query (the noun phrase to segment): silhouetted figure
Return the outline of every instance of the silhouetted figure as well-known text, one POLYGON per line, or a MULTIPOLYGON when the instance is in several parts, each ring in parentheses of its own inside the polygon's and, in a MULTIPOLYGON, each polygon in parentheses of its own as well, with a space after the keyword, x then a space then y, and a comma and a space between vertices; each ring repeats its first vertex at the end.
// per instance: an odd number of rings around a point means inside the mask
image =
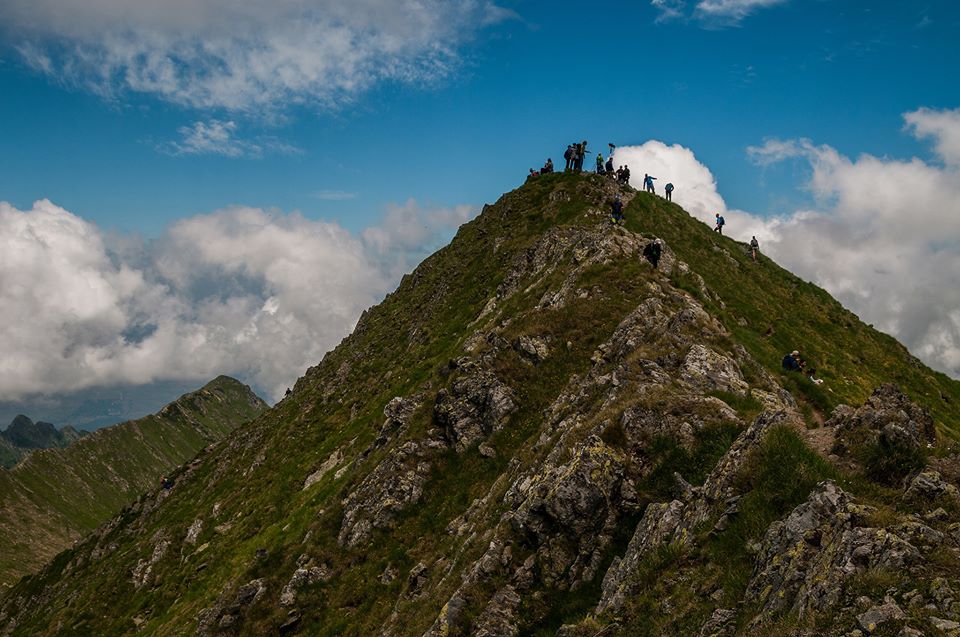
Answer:
POLYGON ((619 195, 614 200, 611 206, 611 221, 615 224, 622 224, 624 220, 623 211, 623 203, 619 195))
POLYGON ((665 187, 665 197, 667 201, 672 201, 672 193, 674 189, 674 185, 671 183, 667 183, 665 187))
POLYGON ((662 252, 662 247, 659 239, 656 240, 646 245, 642 254, 652 265, 654 269, 657 269, 662 252))
POLYGON ((722 229, 725 224, 724 218, 718 213, 715 214, 716 220, 716 225, 714 231, 722 235, 723 234, 722 229))
POLYGON ((565 167, 565 171, 569 171, 572 169, 575 155, 574 147, 571 143, 567 148, 563 155, 566 162, 565 167))
POLYGON ((755 236, 752 236, 750 243, 750 250, 753 261, 756 262, 757 260, 757 255, 759 251, 759 244, 755 236))

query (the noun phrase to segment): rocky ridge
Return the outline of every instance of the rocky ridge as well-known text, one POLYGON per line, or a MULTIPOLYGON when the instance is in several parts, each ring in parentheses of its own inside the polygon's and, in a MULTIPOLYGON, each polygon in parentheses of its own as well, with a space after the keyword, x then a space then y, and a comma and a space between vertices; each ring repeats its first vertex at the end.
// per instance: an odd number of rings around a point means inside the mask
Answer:
MULTIPOLYGON (((278 407, 188 464, 172 490, 151 492, 0 600, 0 634, 53 635, 63 628, 100 634, 197 635, 315 634, 448 635, 782 635, 949 634, 955 621, 960 521, 950 455, 929 459, 937 418, 913 396, 891 386, 858 395, 861 380, 827 379, 865 404, 816 414, 833 399, 778 373, 763 337, 770 330, 756 322, 702 259, 719 259, 723 278, 750 266, 731 241, 690 225, 678 208, 597 178, 560 175, 509 194, 461 229, 453 243, 420 265, 382 304, 364 314, 353 335, 304 376, 278 407), (907 460, 904 478, 891 485, 871 479, 873 451, 893 442, 907 460), (829 462, 805 446, 809 428, 821 418, 836 447, 829 462), (622 228, 606 225, 607 203, 619 191, 637 225, 622 228), (656 236, 666 240, 659 271, 653 270, 640 254, 656 236), (676 226, 697 237, 696 249, 671 234, 676 226), (99 586, 111 589, 110 603, 96 592, 99 586)), ((830 304, 814 316, 848 317, 830 304)))

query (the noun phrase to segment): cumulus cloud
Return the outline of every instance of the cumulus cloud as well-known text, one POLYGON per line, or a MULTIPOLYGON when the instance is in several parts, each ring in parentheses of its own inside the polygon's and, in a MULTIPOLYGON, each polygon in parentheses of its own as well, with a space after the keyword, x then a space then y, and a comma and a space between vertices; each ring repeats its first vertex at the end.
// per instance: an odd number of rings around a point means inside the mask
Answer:
POLYGON ((817 145, 807 139, 771 140, 747 152, 761 166, 789 160, 803 162, 811 171, 805 187, 812 195, 813 205, 772 219, 728 208, 716 189, 716 182, 710 171, 686 148, 654 141, 635 147, 619 147, 615 153, 615 164, 627 163, 632 169, 631 182, 638 187, 645 171, 658 177, 658 192, 667 179, 675 184, 674 200, 704 222, 711 223, 717 211, 727 219, 726 232, 743 241, 757 235, 763 251, 800 276, 818 283, 864 320, 893 335, 930 366, 960 377, 960 221, 960 169, 954 144, 960 133, 958 112, 921 109, 904 115, 908 129, 919 138, 930 138, 943 165, 916 158, 901 160, 864 155, 851 159, 828 145, 817 145))
POLYGON ((938 110, 926 108, 922 108, 904 115, 907 130, 912 132, 915 136, 922 139, 929 138, 934 139, 935 149, 939 156, 947 163, 955 166, 960 163, 960 108, 949 110, 938 110))
POLYGON ((397 278, 424 255, 425 246, 417 246, 472 214, 473 208, 424 209, 411 201, 388 210, 382 226, 370 228, 358 238, 335 224, 271 210, 235 207, 179 221, 158 240, 144 244, 133 237, 106 237, 95 226, 46 200, 25 211, 0 202, 0 300, 6 315, 0 338, 0 397, 9 401, 29 394, 62 392, 118 383, 144 384, 157 380, 204 380, 220 373, 235 374, 269 392, 274 398, 352 329, 361 312, 394 286, 397 278))
POLYGON ((686 0, 651 0, 651 5, 659 11, 657 22, 692 17, 709 26, 736 26, 745 18, 752 13, 760 9, 786 3, 789 0, 698 0, 690 11, 686 0))
POLYGON ((331 0, 155 0, 151 2, 104 0, 65 3, 59 0, 6 0, 0 4, 0 26, 33 69, 113 98, 124 90, 153 94, 171 102, 197 108, 254 112, 278 110, 291 103, 336 108, 378 82, 389 80, 417 84, 444 79, 458 64, 458 48, 482 27, 510 18, 511 13, 485 0, 357 0, 347 3, 331 0))

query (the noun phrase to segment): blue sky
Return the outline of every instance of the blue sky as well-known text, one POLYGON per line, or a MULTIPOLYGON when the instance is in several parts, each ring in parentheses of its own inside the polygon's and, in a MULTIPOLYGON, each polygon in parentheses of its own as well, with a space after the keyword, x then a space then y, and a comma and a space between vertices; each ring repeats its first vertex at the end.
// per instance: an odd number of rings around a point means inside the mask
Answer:
POLYGON ((22 208, 44 197, 102 226, 155 235, 174 219, 235 204, 296 209, 311 217, 334 218, 353 230, 375 222, 386 203, 415 198, 440 204, 483 203, 515 185, 528 168, 549 155, 559 156, 568 140, 583 137, 595 142, 639 143, 654 138, 690 147, 714 171, 724 196, 732 205, 762 213, 779 213, 779 203, 797 197, 793 175, 773 176, 750 164, 744 150, 768 137, 805 137, 828 143, 844 153, 910 156, 927 150, 901 131, 900 114, 921 106, 951 108, 960 104, 959 90, 948 65, 959 56, 954 37, 960 24, 960 8, 954 3, 792 1, 754 11, 735 26, 722 27, 687 18, 657 23, 658 9, 644 2, 615 2, 593 11, 576 2, 504 4, 518 16, 478 30, 459 49, 459 66, 449 77, 427 87, 387 81, 355 96, 353 103, 330 110, 319 104, 277 105, 283 117, 174 105, 152 94, 127 90, 110 100, 31 69, 11 46, 17 38, 8 32, 0 75, 0 191, 4 199, 22 208), (157 146, 177 140, 178 128, 211 119, 235 122, 239 139, 272 136, 303 151, 293 154, 268 151, 254 159, 215 155, 176 156, 157 151, 157 146), (326 190, 357 194, 353 200, 332 202, 313 196, 326 190))
MULTIPOLYGON (((549 155, 558 162, 567 143, 581 138, 605 153, 607 142, 642 148, 649 165, 703 174, 705 198, 683 202, 685 183, 677 183, 680 201, 703 216, 715 209, 744 214, 741 229, 761 234, 785 264, 828 288, 861 314, 904 340, 929 363, 957 375, 960 366, 960 300, 936 294, 953 280, 935 279, 928 287, 940 313, 921 317, 886 311, 889 279, 876 278, 861 255, 849 254, 842 273, 824 270, 824 257, 790 252, 791 232, 817 244, 827 239, 810 234, 809 215, 830 223, 830 239, 855 226, 862 210, 886 210, 884 201, 864 202, 858 194, 875 179, 910 179, 909 162, 937 185, 929 206, 931 237, 945 241, 947 265, 957 263, 956 221, 941 213, 954 192, 960 94, 958 83, 960 5, 946 0, 914 3, 830 0, 664 0, 605 3, 601 9, 575 2, 412 2, 307 0, 253 1, 242 11, 224 0, 166 0, 142 6, 115 0, 64 9, 56 0, 8 0, 0 10, 0 198, 6 205, 8 240, 23 241, 25 227, 41 240, 31 245, 30 276, 68 286, 71 278, 35 265, 65 226, 80 228, 89 242, 75 248, 103 291, 103 306, 74 308, 45 327, 66 336, 35 373, 37 391, 65 391, 128 379, 137 383, 209 373, 207 367, 170 371, 129 362, 91 370, 87 361, 65 366, 84 382, 51 373, 77 347, 75 317, 85 315, 82 342, 104 360, 146 357, 152 333, 164 334, 165 324, 144 317, 160 312, 144 300, 166 293, 164 311, 180 313, 163 348, 198 334, 212 319, 262 337, 271 329, 257 321, 291 311, 305 323, 301 335, 318 343, 307 354, 316 359, 351 327, 358 313, 482 205, 514 187, 549 155), (303 290, 275 274, 303 235, 319 242, 302 248, 358 264, 363 277, 314 281, 328 300, 324 325, 311 324, 303 290), (171 245, 198 252, 197 275, 174 268, 171 245), (219 252, 192 244, 203 229, 236 239, 219 252), (260 252, 243 251, 251 226, 275 230, 260 252), (362 292, 336 296, 352 286, 362 292)), ((313 360, 288 336, 291 358, 274 370, 221 347, 212 358, 275 395, 313 360)), ((3 300, 33 313, 56 312, 34 293, 20 292, 3 300)), ((0 369, 0 400, 30 393, 30 387, 4 380, 0 369)), ((29 334, 4 337, 27 351, 29 334)), ((878 249, 895 238, 870 230, 878 249)), ((281 346, 264 340, 264 352, 281 346)))

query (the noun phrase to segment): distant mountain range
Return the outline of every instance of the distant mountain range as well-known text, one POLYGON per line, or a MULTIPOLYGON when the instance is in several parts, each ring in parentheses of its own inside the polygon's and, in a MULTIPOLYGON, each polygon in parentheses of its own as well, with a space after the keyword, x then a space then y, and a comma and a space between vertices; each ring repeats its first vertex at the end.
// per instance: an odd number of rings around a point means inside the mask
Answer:
POLYGON ((9 422, 20 414, 26 414, 35 420, 53 423, 60 427, 71 426, 77 430, 84 429, 90 431, 103 427, 138 418, 154 413, 176 398, 195 389, 200 382, 195 381, 160 381, 138 386, 120 385, 94 388, 50 396, 44 395, 13 401, 0 401, 0 423, 9 422))
POLYGON ((83 430, 79 431, 69 425, 59 430, 52 424, 48 422, 35 422, 25 415, 20 414, 15 417, 7 428, 0 432, 0 466, 10 468, 18 462, 28 453, 33 450, 65 447, 90 432, 83 430))
POLYGON ((18 416, 0 436, 1 448, 22 454, 22 460, 10 470, 0 469, 0 590, 66 548, 75 540, 98 526, 159 481, 160 475, 175 476, 179 466, 194 457, 200 451, 266 410, 268 406, 249 387, 232 378, 221 376, 196 391, 184 395, 155 414, 101 429, 89 434, 66 427, 58 430, 48 422, 34 422, 26 416, 18 416))

